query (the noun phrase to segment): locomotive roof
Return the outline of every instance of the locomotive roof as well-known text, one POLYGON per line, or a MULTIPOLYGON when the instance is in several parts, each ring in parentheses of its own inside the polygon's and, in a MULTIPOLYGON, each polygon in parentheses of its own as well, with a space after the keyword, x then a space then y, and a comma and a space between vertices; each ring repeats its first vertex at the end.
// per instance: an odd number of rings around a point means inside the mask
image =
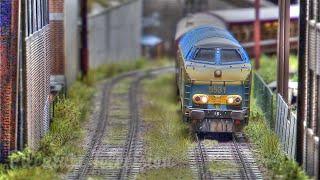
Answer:
POLYGON ((177 25, 176 33, 175 38, 176 40, 182 36, 184 34, 192 29, 193 29, 200 26, 209 25, 213 25, 222 29, 226 29, 225 23, 224 23, 222 19, 213 14, 206 12, 201 13, 189 14, 188 15, 180 20, 177 25))
POLYGON ((179 43, 180 48, 185 58, 186 58, 189 52, 195 47, 210 47, 231 48, 241 48, 241 46, 237 40, 226 30, 221 29, 211 26, 202 26, 204 27, 199 27, 192 30, 186 33, 182 38, 179 43))
MULTIPOLYGON (((210 13, 215 14, 215 15, 220 17, 221 18, 226 22, 230 23, 239 22, 245 22, 254 21, 255 19, 255 13, 254 8, 240 8, 240 9, 220 10, 214 11, 210 11, 210 13)), ((261 8, 260 13, 260 19, 264 21, 269 20, 274 20, 278 19, 279 15, 279 10, 278 6, 273 6, 275 7, 265 7, 261 8)), ((291 5, 290 8, 290 17, 296 19, 299 17, 299 6, 297 5, 291 5)))
POLYGON ((196 47, 203 48, 213 48, 213 47, 217 48, 221 47, 224 48, 241 48, 241 45, 238 43, 234 41, 233 41, 223 38, 217 37, 213 37, 215 38, 210 38, 204 39, 195 44, 196 47))

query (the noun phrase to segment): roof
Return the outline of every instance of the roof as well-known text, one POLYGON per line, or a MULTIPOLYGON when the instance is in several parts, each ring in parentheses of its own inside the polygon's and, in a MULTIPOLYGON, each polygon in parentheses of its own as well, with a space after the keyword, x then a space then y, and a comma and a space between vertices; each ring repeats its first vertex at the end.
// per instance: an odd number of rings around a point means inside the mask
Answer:
POLYGON ((200 13, 190 14, 180 20, 177 25, 176 33, 175 38, 176 40, 180 38, 182 35, 191 30, 200 26, 208 25, 209 26, 214 26, 222 29, 226 29, 225 22, 224 24, 223 20, 210 13, 205 13, 200 13))
POLYGON ((239 43, 228 31, 211 26, 203 26, 194 29, 186 33, 182 38, 179 43, 180 48, 184 57, 186 58, 189 53, 195 46, 208 45, 213 44, 211 45, 218 46, 224 48, 232 46, 235 47, 242 47, 239 43))
MULTIPOLYGON (((254 8, 239 8, 241 9, 224 10, 210 11, 210 13, 215 14, 215 15, 220 17, 221 18, 226 22, 241 22, 254 21, 255 19, 255 13, 254 8)), ((274 6, 276 7, 265 7, 261 8, 260 13, 260 18, 262 21, 269 20, 273 20, 278 19, 279 15, 279 11, 278 6, 274 6)), ((299 17, 299 6, 297 5, 291 5, 290 10, 290 15, 292 19, 298 19, 299 17)))
POLYGON ((200 47, 204 48, 209 47, 213 48, 214 47, 234 48, 240 48, 241 46, 240 44, 234 41, 229 40, 224 38, 216 37, 212 38, 210 38, 204 39, 200 41, 195 44, 196 47, 200 47))

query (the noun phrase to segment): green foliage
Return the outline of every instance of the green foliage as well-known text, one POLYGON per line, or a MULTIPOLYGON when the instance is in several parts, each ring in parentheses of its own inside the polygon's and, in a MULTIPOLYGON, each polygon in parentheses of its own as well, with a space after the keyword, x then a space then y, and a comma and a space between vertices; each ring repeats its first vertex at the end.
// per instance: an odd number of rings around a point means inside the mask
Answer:
MULTIPOLYGON (((275 81, 277 77, 277 57, 275 56, 269 56, 263 55, 260 60, 260 69, 257 71, 265 81, 267 84, 273 82, 271 81, 275 81)), ((289 62, 289 70, 291 74, 291 80, 297 80, 298 61, 298 59, 296 55, 290 55, 289 62)))
POLYGON ((271 179, 308 179, 308 178, 302 169, 298 165, 294 160, 288 159, 286 155, 283 152, 278 138, 276 134, 269 129, 263 117, 261 110, 252 103, 251 114, 249 125, 245 128, 244 132, 249 138, 259 152, 259 157, 261 162, 268 170, 269 175, 271 179))
MULTIPOLYGON (((58 98, 55 105, 55 111, 54 118, 51 125, 50 130, 43 138, 40 143, 40 147, 37 151, 33 151, 28 148, 21 152, 12 153, 9 157, 9 166, 7 169, 0 165, 0 179, 56 179, 58 173, 63 173, 67 171, 72 158, 80 152, 79 145, 82 138, 82 132, 81 125, 86 118, 91 106, 91 99, 95 91, 94 85, 97 81, 114 76, 114 75, 128 71, 147 67, 147 62, 146 60, 141 59, 141 60, 126 62, 120 62, 102 66, 95 70, 90 71, 89 75, 81 80, 76 81, 69 89, 66 98, 58 98)), ((148 66, 153 68, 154 64, 148 66)))
POLYGON ((50 170, 44 169, 40 167, 33 167, 31 168, 27 168, 10 170, 4 175, 1 176, 1 173, 0 176, 0 180, 51 180, 58 179, 57 175, 52 171, 50 170))
POLYGON ((192 180, 192 172, 187 168, 163 168, 159 169, 155 169, 147 171, 138 175, 137 180, 172 180, 182 180, 180 179, 187 180, 192 180))
POLYGON ((230 161, 211 161, 209 164, 209 170, 212 174, 217 175, 224 173, 232 173, 237 171, 237 165, 230 161))
POLYGON ((87 85, 91 85, 97 82, 98 81, 108 78, 109 78, 121 73, 144 68, 147 65, 148 61, 144 59, 137 59, 139 60, 131 61, 121 61, 115 62, 108 64, 102 65, 99 67, 95 69, 90 70, 87 77, 84 80, 84 81, 87 85))
POLYGON ((94 92, 94 88, 87 85, 77 80, 70 88, 68 94, 68 98, 58 98, 55 105, 55 115, 51 125, 50 130, 43 138, 40 143, 40 147, 37 151, 33 151, 27 148, 21 152, 12 153, 9 157, 9 165, 10 169, 6 172, 6 177, 10 179, 22 174, 27 174, 26 179, 33 179, 38 174, 43 171, 50 172, 50 173, 44 175, 53 176, 54 172, 65 172, 68 170, 68 166, 71 162, 71 156, 79 152, 78 147, 81 135, 81 122, 85 119, 86 115, 90 108, 90 100, 94 92))
POLYGON ((113 62, 108 64, 102 65, 95 69, 90 70, 87 77, 84 78, 84 80, 85 84, 90 85, 91 85, 101 80, 112 77, 116 75, 121 73, 139 69, 149 69, 155 67, 160 67, 174 64, 174 61, 171 60, 166 58, 161 59, 157 60, 148 60, 143 58, 132 61, 121 61, 113 62))
POLYGON ((182 164, 187 162, 187 150, 191 143, 188 126, 181 121, 179 113, 179 105, 176 100, 177 98, 175 94, 174 77, 171 73, 168 75, 164 75, 154 80, 145 82, 144 87, 145 92, 144 96, 147 101, 147 103, 144 107, 143 113, 145 122, 146 122, 148 128, 144 138, 146 143, 147 158, 155 160, 172 160, 182 164), (159 90, 161 90, 161 95, 159 95, 159 90))
POLYGON ((20 152, 20 151, 13 153, 9 156, 9 165, 11 169, 26 168, 34 167, 39 166, 43 163, 44 160, 40 153, 32 151, 28 148, 27 147, 24 151, 20 152))

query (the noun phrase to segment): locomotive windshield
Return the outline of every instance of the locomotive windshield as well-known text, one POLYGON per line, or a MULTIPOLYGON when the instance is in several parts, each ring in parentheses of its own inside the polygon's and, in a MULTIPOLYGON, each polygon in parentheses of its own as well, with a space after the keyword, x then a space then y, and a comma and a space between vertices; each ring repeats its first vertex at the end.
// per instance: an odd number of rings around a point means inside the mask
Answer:
POLYGON ((222 50, 221 51, 221 57, 220 59, 222 63, 226 63, 237 62, 242 61, 242 59, 240 55, 237 51, 238 50, 232 49, 224 49, 222 50))
POLYGON ((213 49, 208 49, 202 48, 198 50, 194 58, 195 60, 204 61, 210 62, 214 62, 215 52, 217 50, 213 49))

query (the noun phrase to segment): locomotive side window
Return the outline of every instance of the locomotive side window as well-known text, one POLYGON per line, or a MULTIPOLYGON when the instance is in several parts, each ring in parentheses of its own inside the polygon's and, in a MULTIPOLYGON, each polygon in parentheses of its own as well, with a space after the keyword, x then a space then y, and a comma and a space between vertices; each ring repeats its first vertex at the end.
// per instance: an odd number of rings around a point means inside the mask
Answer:
POLYGON ((203 61, 212 62, 214 61, 215 51, 214 49, 206 49, 202 48, 201 50, 200 48, 196 54, 194 59, 196 60, 203 61))
POLYGON ((221 50, 221 62, 224 63, 237 62, 242 61, 240 54, 235 50, 233 49, 228 49, 226 50, 221 50))

